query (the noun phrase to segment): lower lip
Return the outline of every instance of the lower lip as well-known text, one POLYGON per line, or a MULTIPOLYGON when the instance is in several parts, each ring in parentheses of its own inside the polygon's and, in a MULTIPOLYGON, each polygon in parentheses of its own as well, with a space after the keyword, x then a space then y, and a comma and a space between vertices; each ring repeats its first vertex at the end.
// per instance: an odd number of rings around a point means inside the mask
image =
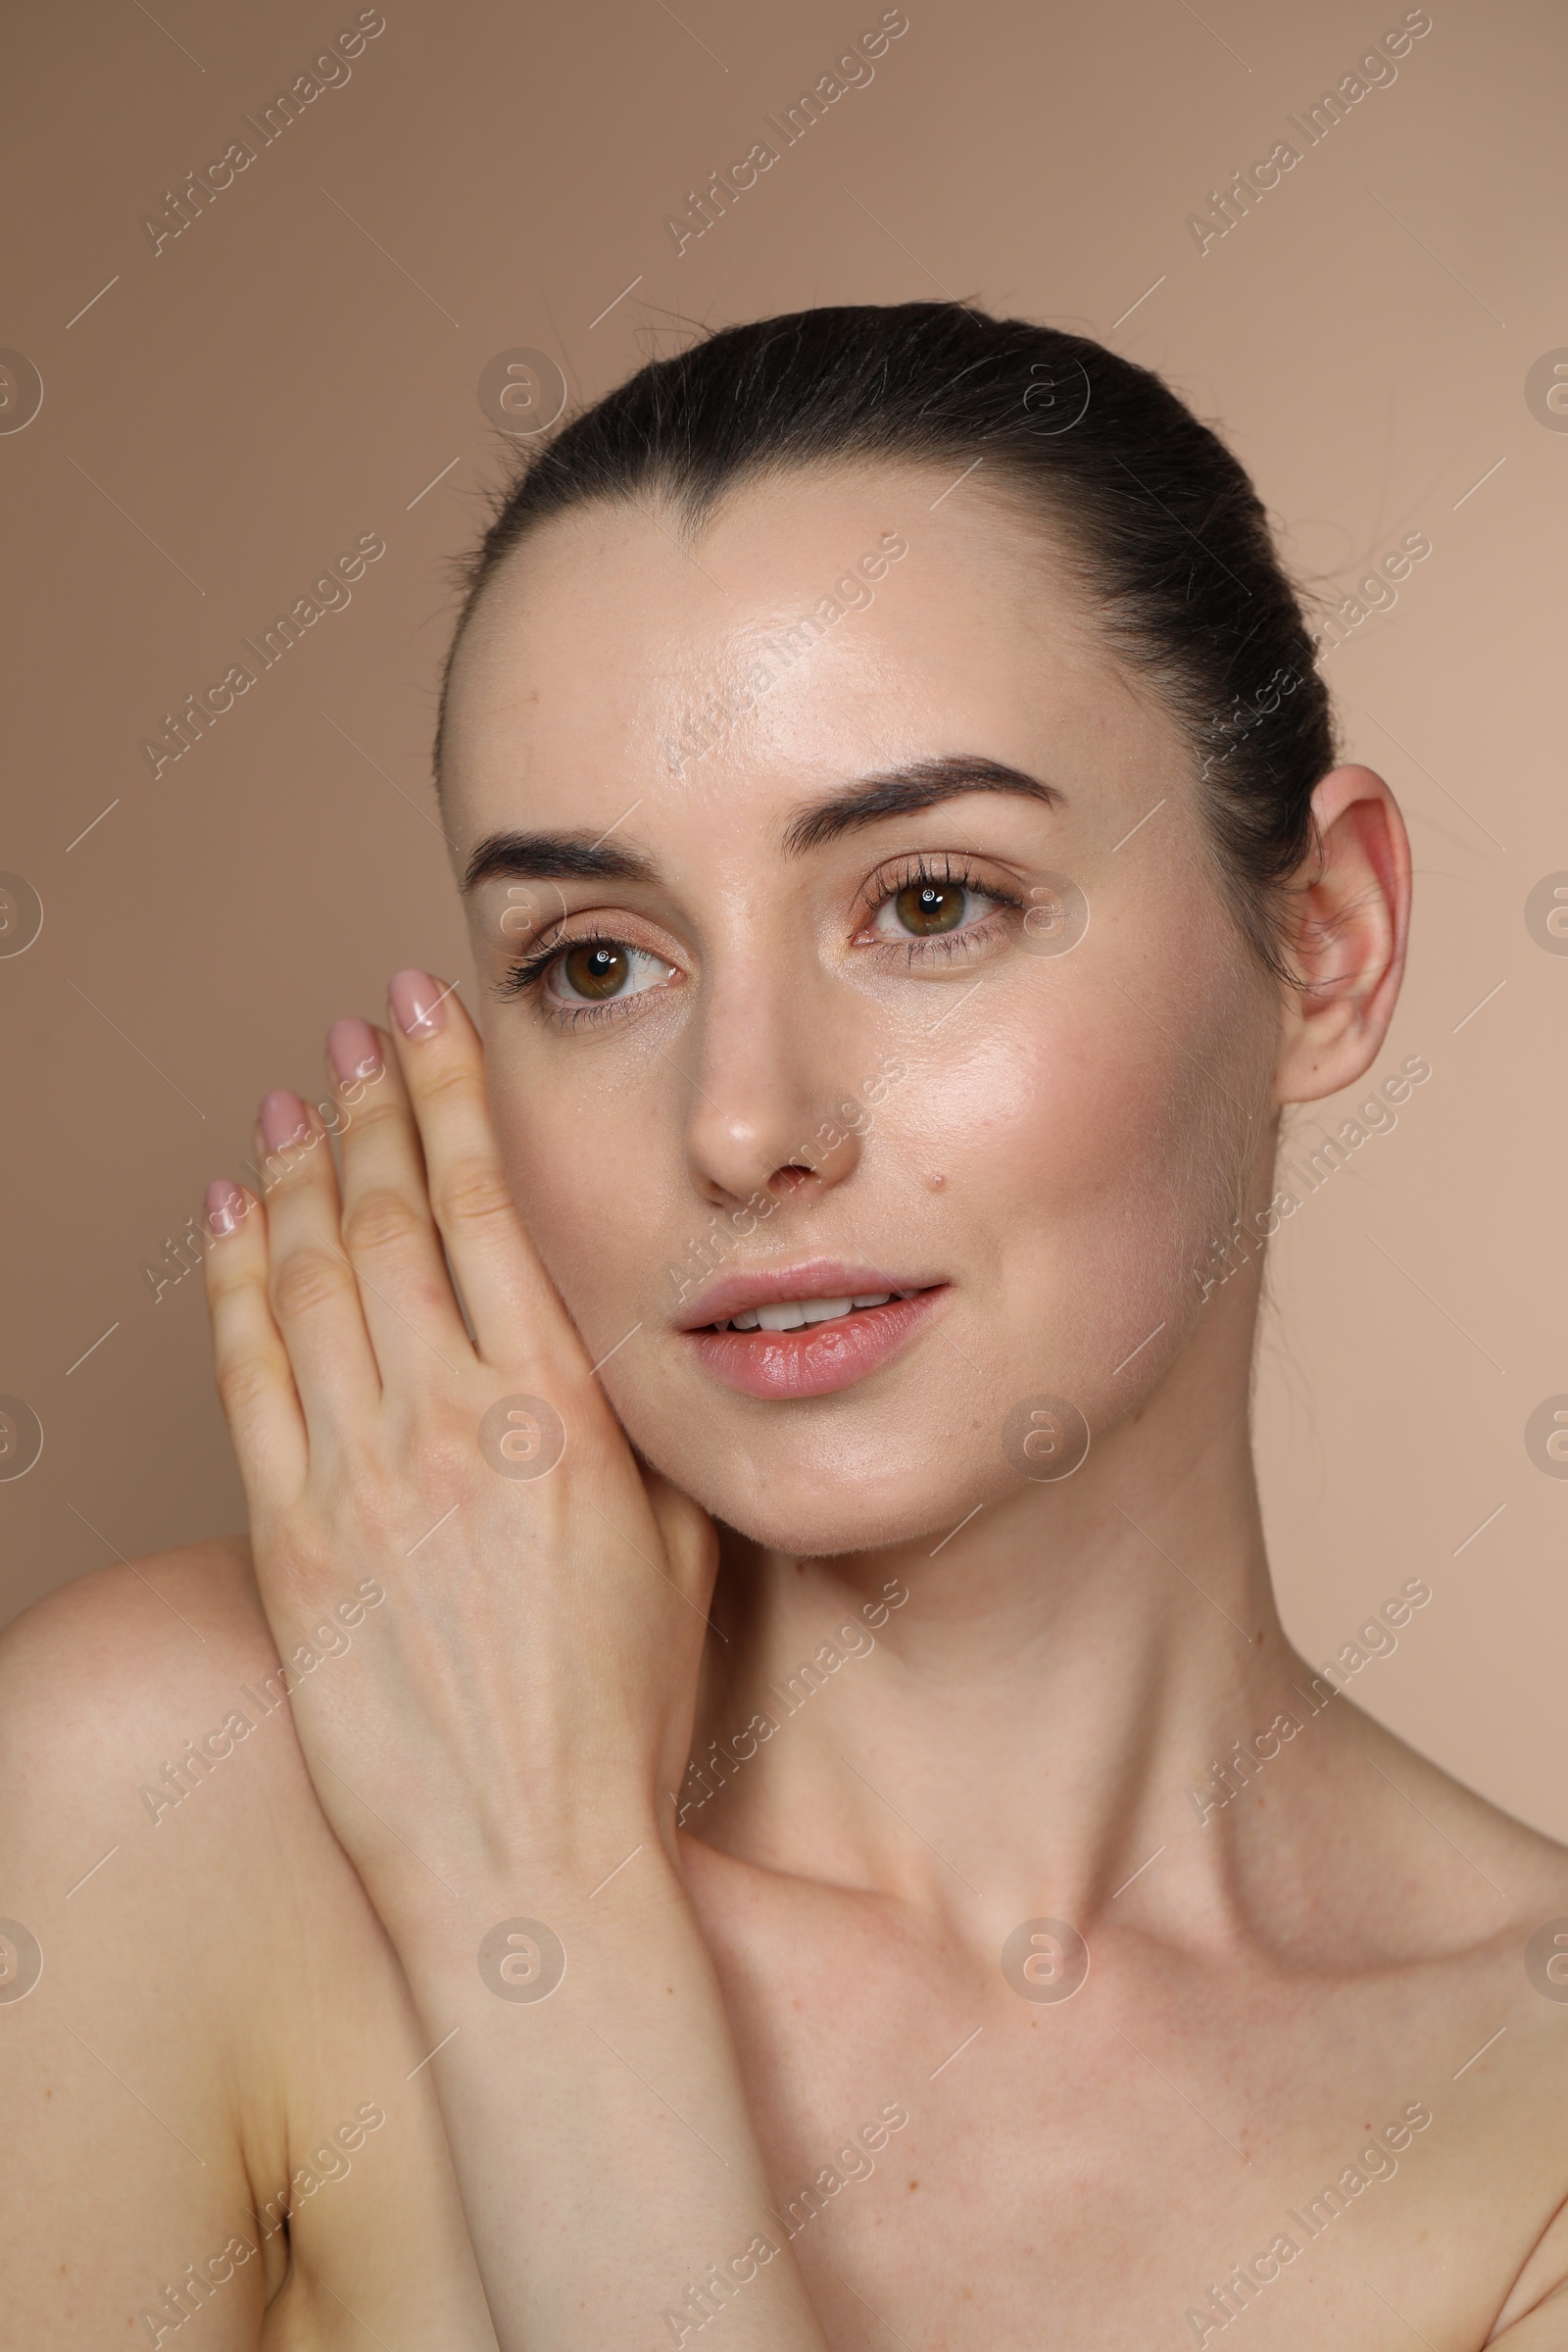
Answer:
POLYGON ((926 1324, 949 1286, 943 1285, 834 1320, 786 1332, 699 1331, 688 1335, 705 1369, 737 1393, 771 1400, 827 1395, 855 1384, 887 1362, 926 1324))

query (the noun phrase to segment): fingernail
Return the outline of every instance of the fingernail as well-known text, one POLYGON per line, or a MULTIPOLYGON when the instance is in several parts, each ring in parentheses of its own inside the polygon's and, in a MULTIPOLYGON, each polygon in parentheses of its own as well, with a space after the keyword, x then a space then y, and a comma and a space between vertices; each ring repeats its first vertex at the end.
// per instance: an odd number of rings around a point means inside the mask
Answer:
POLYGON ((438 982, 418 968, 408 968, 394 975, 389 985, 389 998, 394 1015, 405 1035, 412 1039, 427 1039, 436 1035, 445 1025, 444 992, 438 982))
POLYGON ((223 1238, 236 1230, 246 1211, 244 1193, 228 1179, 218 1179, 208 1186, 205 1198, 205 1212, 210 1231, 217 1238, 223 1238))
POLYGON ((346 1085, 357 1079, 368 1080, 381 1074, 382 1064, 378 1044, 371 1025, 359 1016, 348 1016, 333 1023, 327 1034, 326 1045, 329 1061, 339 1082, 346 1085))
POLYGON ((264 1141, 269 1151, 280 1151, 285 1145, 305 1142, 311 1133, 309 1117, 303 1100, 295 1093, 285 1088, 268 1093, 260 1106, 260 1120, 264 1141))

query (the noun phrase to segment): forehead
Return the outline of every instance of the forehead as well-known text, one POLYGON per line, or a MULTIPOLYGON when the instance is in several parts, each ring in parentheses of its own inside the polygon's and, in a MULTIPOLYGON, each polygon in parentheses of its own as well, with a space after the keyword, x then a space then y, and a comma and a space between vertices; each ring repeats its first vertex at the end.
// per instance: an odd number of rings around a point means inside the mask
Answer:
POLYGON ((840 466, 751 481, 729 490, 695 532, 666 505, 591 503, 540 524, 506 560, 481 595, 454 662, 444 758, 448 810, 465 846, 522 813, 611 823, 641 795, 640 832, 659 809, 790 797, 892 760, 978 751, 1025 767, 1049 755, 1133 760, 1170 726, 1116 662, 1053 535, 971 475, 910 467, 840 466))

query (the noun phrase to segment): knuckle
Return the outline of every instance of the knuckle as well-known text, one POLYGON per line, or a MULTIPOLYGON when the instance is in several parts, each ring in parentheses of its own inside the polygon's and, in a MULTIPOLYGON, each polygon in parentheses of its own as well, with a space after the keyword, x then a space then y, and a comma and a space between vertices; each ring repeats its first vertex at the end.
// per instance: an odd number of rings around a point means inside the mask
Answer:
POLYGON ((277 1380, 278 1366, 269 1354, 249 1351, 225 1358, 215 1365, 215 1382, 222 1409, 230 1422, 246 1422, 269 1396, 277 1380))
POLYGON ((426 1221, 420 1209, 407 1196, 389 1187, 378 1187, 360 1196, 349 1206, 342 1220, 343 1239, 351 1256, 374 1255, 403 1249, 423 1237, 426 1221))
POLYGON ((273 1304, 280 1318, 294 1319, 311 1314, 321 1307, 338 1302, 353 1286, 353 1276, 340 1258, 324 1249, 306 1247, 291 1251, 276 1268, 273 1279, 273 1304))
POLYGON ((445 1230, 461 1229, 483 1231, 500 1222, 510 1222, 515 1213, 512 1195, 501 1168, 489 1157, 471 1156, 458 1161, 442 1174, 433 1201, 438 1220, 445 1230))

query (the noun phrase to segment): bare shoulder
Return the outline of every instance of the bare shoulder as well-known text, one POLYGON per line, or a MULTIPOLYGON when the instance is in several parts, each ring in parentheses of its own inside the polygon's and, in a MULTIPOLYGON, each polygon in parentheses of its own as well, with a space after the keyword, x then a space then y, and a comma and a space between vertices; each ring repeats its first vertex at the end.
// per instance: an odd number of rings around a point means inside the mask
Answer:
POLYGON ((399 1974, 364 1891, 321 1814, 296 1739, 288 1697, 291 1675, 324 1670, 360 1633, 337 1620, 292 1668, 278 1661, 243 1539, 218 1539, 97 1570, 46 1596, 0 1635, 0 2123, 7 2144, 28 2149, 0 2219, 0 2264, 26 2341, 62 2341, 62 2295, 84 2341, 136 2325, 174 2327, 188 2304, 165 2301, 165 2285, 194 2266, 217 2346, 255 2346, 266 2307, 300 2258, 276 2212, 269 2226, 265 2199, 297 2179, 303 2141, 351 2118, 367 2098, 354 2020, 385 2049, 410 2034, 399 1974))

